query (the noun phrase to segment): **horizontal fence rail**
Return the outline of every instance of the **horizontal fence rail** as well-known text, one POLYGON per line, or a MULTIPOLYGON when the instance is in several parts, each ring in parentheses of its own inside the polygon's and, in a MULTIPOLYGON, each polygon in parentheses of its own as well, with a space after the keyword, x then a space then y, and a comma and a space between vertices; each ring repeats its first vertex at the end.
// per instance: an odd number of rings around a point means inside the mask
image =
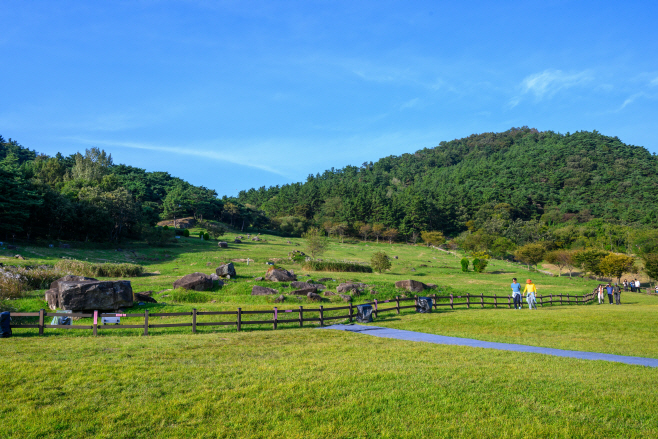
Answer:
MULTIPOLYGON (((304 308, 302 305, 295 309, 280 309, 276 307, 270 310, 243 310, 239 308, 235 311, 199 311, 195 308, 190 312, 150 312, 146 310, 142 313, 111 313, 95 311, 91 313, 78 313, 46 312, 43 308, 37 312, 10 312, 10 317, 27 317, 38 318, 38 323, 22 324, 11 324, 10 327, 18 329, 25 328, 38 329, 38 334, 43 335, 45 329, 81 329, 92 330, 95 337, 100 329, 143 329, 143 335, 148 335, 150 328, 191 327, 193 333, 197 333, 197 327, 222 326, 234 326, 241 332, 243 325, 271 325, 274 330, 282 323, 291 323, 303 327, 305 322, 319 323, 320 327, 335 320, 348 320, 352 322, 356 314, 354 309, 357 305, 350 304, 345 306, 304 308), (93 323, 89 325, 54 325, 45 323, 48 317, 91 318, 93 323), (143 324, 101 324, 103 317, 122 317, 143 318, 143 324), (184 317, 191 316, 191 322, 171 323, 151 323, 148 319, 156 317, 184 317), (229 316, 230 321, 198 321, 199 316, 229 316), (327 312, 341 311, 340 315, 326 315, 327 312), (259 316, 254 320, 242 318, 245 316, 259 316), (312 317, 308 313, 316 315, 312 317)), ((433 299, 433 307, 450 307, 450 310, 463 305, 467 308, 491 306, 495 308, 511 308, 513 304, 512 296, 484 295, 441 295, 434 294, 426 296, 433 299)), ((380 313, 394 312, 400 314, 401 310, 417 308, 419 297, 402 297, 398 296, 394 299, 363 303, 373 307, 373 315, 376 319, 380 313), (407 301, 414 304, 406 305, 407 301)), ((536 296, 536 304, 541 307, 549 305, 588 304, 596 300, 596 293, 589 293, 580 296, 559 294, 536 296)))

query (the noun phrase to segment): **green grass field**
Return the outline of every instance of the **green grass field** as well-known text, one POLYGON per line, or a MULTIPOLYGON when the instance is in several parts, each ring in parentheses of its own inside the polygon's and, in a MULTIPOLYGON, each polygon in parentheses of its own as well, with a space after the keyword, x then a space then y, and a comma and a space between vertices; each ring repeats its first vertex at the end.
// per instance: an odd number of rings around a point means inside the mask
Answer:
MULTIPOLYGON (((507 438, 658 437, 658 370, 623 364, 552 357, 541 355, 381 339, 364 335, 283 324, 282 330, 253 326, 238 334, 234 328, 206 327, 192 335, 189 328, 157 329, 144 338, 139 329, 101 330, 98 338, 86 331, 49 329, 41 338, 34 329, 17 329, 13 338, 0 340, 0 438, 130 438, 153 437, 255 438, 502 437, 507 438)), ((374 325, 485 340, 658 358, 656 329, 658 297, 624 292, 621 306, 599 305, 548 306, 536 311, 484 308, 445 310, 426 315, 410 313, 381 315, 374 325)), ((254 276, 263 276, 269 258, 286 258, 289 251, 303 248, 302 240, 265 236, 266 241, 232 245, 229 249, 218 249, 215 243, 188 238, 163 250, 122 244, 145 259, 111 249, 77 249, 21 248, 19 253, 29 258, 20 264, 51 264, 62 256, 92 261, 138 262, 146 265, 148 275, 131 279, 135 291, 171 289, 174 279, 195 271, 211 273, 220 262, 249 257, 254 263, 234 262, 239 275, 221 289, 207 293, 214 302, 173 302, 167 291, 154 295, 160 303, 147 306, 154 311, 268 309, 273 306, 269 298, 249 296, 254 276)), ((324 260, 367 261, 377 249, 399 257, 387 273, 308 273, 288 262, 277 262, 304 278, 333 277, 327 288, 332 289, 342 280, 362 281, 374 286, 378 294, 360 296, 358 301, 389 298, 401 293, 392 286, 394 281, 411 278, 438 285, 440 291, 507 295, 511 278, 527 279, 528 272, 517 265, 493 260, 484 274, 460 273, 459 258, 421 246, 333 242, 324 260)), ((582 294, 590 291, 598 281, 552 277, 531 272, 541 294, 582 294)), ((33 311, 46 306, 39 291, 11 303, 14 309, 33 311)), ((304 300, 278 305, 283 308, 310 305, 304 300)), ((178 321, 164 316, 150 323, 178 321)), ((126 312, 140 312, 145 306, 136 306, 126 312)), ((0 254, 7 259, 17 252, 0 254)), ((5 265, 16 260, 0 259, 5 265)))

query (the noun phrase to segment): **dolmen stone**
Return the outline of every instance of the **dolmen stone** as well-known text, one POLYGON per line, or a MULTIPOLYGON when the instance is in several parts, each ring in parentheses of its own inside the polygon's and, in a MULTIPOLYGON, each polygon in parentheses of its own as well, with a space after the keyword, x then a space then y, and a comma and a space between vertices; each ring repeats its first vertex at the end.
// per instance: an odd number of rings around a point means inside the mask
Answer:
POLYGON ((310 287, 312 288, 305 288, 292 291, 292 292, 289 294, 302 296, 307 295, 310 293, 317 293, 317 289, 314 287, 310 287))
POLYGON ((216 274, 221 277, 227 277, 225 276, 235 277, 237 274, 234 266, 233 263, 227 263, 229 264, 224 264, 219 266, 216 270, 216 274))
POLYGON ((296 275, 292 272, 281 268, 277 268, 273 266, 266 271, 265 278, 270 281, 279 282, 285 282, 296 281, 297 279, 296 275))
POLYGON ((147 291, 149 292, 133 293, 135 303, 136 302, 157 303, 155 299, 151 297, 152 291, 147 291))
POLYGON ((194 272, 196 273, 189 274, 179 279, 173 283, 173 289, 180 288, 198 291, 204 291, 212 289, 213 285, 213 281, 210 276, 199 272, 194 272))
POLYGON ((317 302, 322 301, 322 297, 318 294, 316 293, 310 292, 308 293, 307 294, 307 298, 312 301, 317 302))
POLYGON ((404 289, 411 292, 421 292, 427 288, 427 285, 421 282, 413 280, 404 280, 395 282, 395 287, 398 288, 404 289))
POLYGON ((82 311, 110 311, 133 306, 134 298, 130 281, 121 280, 115 281, 100 281, 96 279, 79 276, 68 275, 51 283, 50 289, 44 294, 50 309, 54 310, 58 308, 63 310, 82 311))
POLYGON ((277 294, 280 292, 278 290, 261 286, 255 285, 252 288, 251 296, 252 295, 257 296, 272 295, 277 294))
POLYGON ((223 248, 228 248, 228 243, 226 242, 218 242, 218 247, 223 248))

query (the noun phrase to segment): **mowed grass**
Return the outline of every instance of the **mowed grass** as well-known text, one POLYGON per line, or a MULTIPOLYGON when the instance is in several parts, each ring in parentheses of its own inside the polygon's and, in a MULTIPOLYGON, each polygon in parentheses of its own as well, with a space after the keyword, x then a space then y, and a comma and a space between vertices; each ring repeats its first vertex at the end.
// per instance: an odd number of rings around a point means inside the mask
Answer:
POLYGON ((463 438, 513 438, 656 437, 658 433, 658 370, 622 364, 383 339, 337 331, 310 328, 295 331, 174 335, 163 337, 108 337, 90 338, 54 337, 3 340, 0 344, 0 417, 0 438, 276 438, 405 438, 428 437, 463 438))
MULTIPOLYGON (((266 438, 493 437, 513 438, 658 437, 658 370, 624 364, 392 340, 311 327, 297 328, 291 323, 274 332, 269 325, 247 326, 238 334, 234 327, 201 327, 196 335, 188 328, 152 328, 144 338, 140 329, 101 329, 99 338, 87 330, 48 329, 41 338, 34 329, 17 329, 13 338, 0 340, 0 438, 134 438, 149 437, 266 438)), ((96 262, 135 262, 143 264, 149 274, 131 279, 134 291, 171 289, 173 281, 193 271, 210 273, 222 262, 249 257, 253 262, 234 262, 239 276, 207 294, 214 302, 175 302, 170 290, 154 294, 160 304, 137 305, 125 312, 169 312, 203 310, 273 309, 271 298, 250 295, 252 285, 268 285, 287 293, 291 288, 252 279, 265 273, 269 259, 299 274, 300 280, 328 277, 327 290, 334 290, 340 281, 351 280, 372 284, 377 293, 358 296, 354 302, 389 299, 403 292, 393 288, 395 280, 414 279, 440 286, 436 291, 507 296, 512 276, 524 281, 530 274, 520 266, 493 260, 484 274, 461 273, 458 257, 420 246, 332 242, 324 260, 368 261, 373 252, 383 250, 396 258, 391 271, 382 274, 307 272, 285 259, 292 249, 303 249, 303 240, 264 236, 267 241, 232 244, 233 235, 228 235, 230 249, 219 249, 215 243, 192 238, 159 250, 136 244, 123 244, 124 252, 111 249, 55 249, 32 247, 0 254, 5 264, 17 262, 8 258, 17 252, 30 258, 20 264, 52 264, 63 256, 96 262)), ((621 306, 601 305, 547 306, 536 311, 471 307, 452 310, 442 308, 430 315, 382 313, 373 325, 494 341, 658 358, 658 342, 655 327, 658 297, 624 292, 621 306)), ((590 291, 598 281, 530 273, 541 294, 582 294, 590 291)), ((47 307, 39 290, 10 304, 25 312, 47 307)), ((318 307, 302 299, 290 299, 278 308, 318 307)), ((190 317, 153 317, 149 323, 190 322, 190 317)), ((232 317, 200 316, 199 320, 228 320, 232 317)), ((144 319, 124 318, 121 323, 140 324, 144 319)), ((259 320, 265 316, 250 315, 243 318, 259 320)), ((326 301, 323 306, 345 305, 326 301)), ((74 324, 89 324, 84 318, 74 324)))

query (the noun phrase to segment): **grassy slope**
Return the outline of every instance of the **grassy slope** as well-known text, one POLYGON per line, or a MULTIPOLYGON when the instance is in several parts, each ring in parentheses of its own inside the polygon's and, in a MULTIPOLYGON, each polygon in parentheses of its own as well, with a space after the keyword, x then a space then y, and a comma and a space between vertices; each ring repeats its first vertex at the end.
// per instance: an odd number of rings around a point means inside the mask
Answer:
MULTIPOLYGON (((138 337, 139 330, 101 331, 102 337, 92 338, 86 332, 49 330, 46 337, 33 336, 35 330, 19 330, 16 337, 0 342, 0 401, 9 401, 0 407, 0 437, 476 437, 657 437, 658 370, 634 366, 381 339, 311 328, 235 333, 235 329, 207 328, 194 336, 184 328, 152 330, 154 337, 138 337)), ((447 311, 425 316, 410 314, 380 319, 374 324, 448 335, 658 358, 658 339, 652 330, 658 298, 625 293, 623 306, 597 305, 544 308, 536 312, 486 309, 447 311)), ((176 278, 193 271, 209 272, 222 260, 251 257, 257 264, 236 263, 239 277, 220 290, 210 293, 217 303, 152 305, 152 309, 171 311, 198 309, 272 308, 266 298, 249 296, 252 277, 264 274, 266 258, 283 257, 294 247, 285 238, 267 237, 265 243, 246 242, 226 251, 191 238, 166 251, 174 257, 164 260, 162 250, 135 248, 138 253, 161 261, 146 261, 148 271, 160 274, 132 279, 135 291, 168 289, 176 278)), ((397 294, 390 284, 396 280, 411 278, 451 286, 459 291, 507 294, 510 277, 527 278, 527 272, 516 265, 493 261, 489 274, 460 273, 458 258, 421 247, 333 243, 325 258, 364 260, 380 248, 400 257, 389 274, 313 274, 313 279, 336 276, 375 284, 381 298, 397 294)), ((20 252, 33 259, 26 263, 51 262, 63 253, 82 258, 126 261, 124 254, 111 250, 67 250, 35 248, 20 252)), ((594 281, 560 279, 532 274, 541 292, 581 294, 593 288, 594 281)), ((14 303, 21 308, 37 309, 43 305, 37 297, 14 303)), ((283 264, 301 274, 299 266, 283 264)))

